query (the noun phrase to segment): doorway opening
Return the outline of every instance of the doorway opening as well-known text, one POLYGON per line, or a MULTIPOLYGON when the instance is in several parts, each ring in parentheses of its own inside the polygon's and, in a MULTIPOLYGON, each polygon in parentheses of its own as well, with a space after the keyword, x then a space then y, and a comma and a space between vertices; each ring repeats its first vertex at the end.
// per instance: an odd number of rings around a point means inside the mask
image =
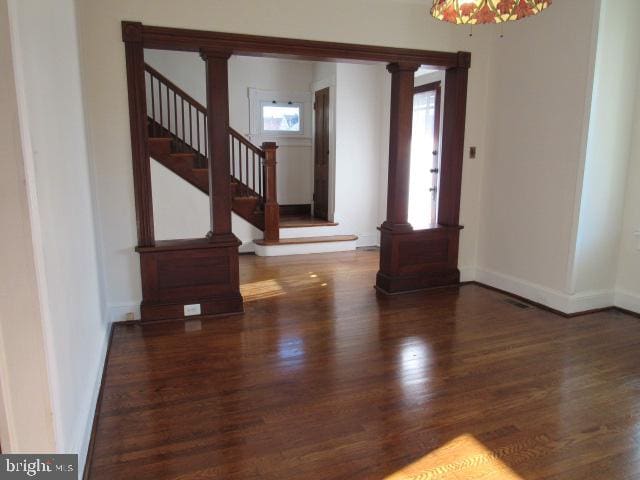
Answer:
POLYGON ((413 115, 409 195, 409 208, 408 219, 414 229, 424 229, 437 225, 438 195, 440 175, 440 139, 442 84, 440 71, 416 77, 416 85, 414 89, 413 106, 413 115))

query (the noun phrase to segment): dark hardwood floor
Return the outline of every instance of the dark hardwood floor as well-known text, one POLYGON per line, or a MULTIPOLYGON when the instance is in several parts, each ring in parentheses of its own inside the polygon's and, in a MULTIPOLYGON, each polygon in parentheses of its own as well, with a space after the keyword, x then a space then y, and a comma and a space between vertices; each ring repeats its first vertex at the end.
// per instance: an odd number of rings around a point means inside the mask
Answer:
POLYGON ((516 302, 500 293, 474 285, 392 297, 377 297, 373 288, 379 253, 360 250, 346 253, 272 258, 241 256, 241 280, 247 313, 203 322, 171 323, 146 326, 122 325, 115 327, 90 474, 91 480, 146 479, 474 479, 614 480, 640 478, 640 319, 609 311, 570 319, 516 302))

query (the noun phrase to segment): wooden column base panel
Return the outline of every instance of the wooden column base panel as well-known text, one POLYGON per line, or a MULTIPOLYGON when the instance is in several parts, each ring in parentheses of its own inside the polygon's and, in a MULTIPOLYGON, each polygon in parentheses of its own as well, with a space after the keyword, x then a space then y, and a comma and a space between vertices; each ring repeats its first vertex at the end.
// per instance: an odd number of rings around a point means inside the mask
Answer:
POLYGON ((429 288, 452 285, 457 285, 460 280, 460 274, 457 268, 457 262, 460 227, 453 227, 438 226, 427 230, 406 231, 393 231, 381 227, 381 245, 380 268, 376 278, 376 287, 379 292, 387 294, 394 294, 429 288))
POLYGON ((143 321, 151 321, 190 318, 202 318, 220 314, 239 313, 243 311, 243 301, 239 289, 238 266, 238 243, 237 237, 230 235, 216 235, 210 239, 198 239, 163 241, 159 242, 153 247, 144 247, 136 249, 140 255, 142 279, 143 301, 141 305, 141 316, 143 321))

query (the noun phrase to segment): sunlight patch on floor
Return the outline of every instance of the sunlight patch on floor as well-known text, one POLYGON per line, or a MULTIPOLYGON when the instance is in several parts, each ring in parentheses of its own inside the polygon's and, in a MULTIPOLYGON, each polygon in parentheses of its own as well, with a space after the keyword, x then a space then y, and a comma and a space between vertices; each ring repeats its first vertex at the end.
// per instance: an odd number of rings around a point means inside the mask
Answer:
POLYGON ((491 451, 471 435, 462 435, 400 470, 385 478, 385 480, 458 480, 463 478, 469 480, 473 479, 492 480, 525 480, 509 468, 501 459, 505 454, 504 450, 491 451))
POLYGON ((286 293, 278 281, 274 279, 267 280, 247 283, 240 286, 240 290, 245 302, 249 302, 283 295, 286 293))

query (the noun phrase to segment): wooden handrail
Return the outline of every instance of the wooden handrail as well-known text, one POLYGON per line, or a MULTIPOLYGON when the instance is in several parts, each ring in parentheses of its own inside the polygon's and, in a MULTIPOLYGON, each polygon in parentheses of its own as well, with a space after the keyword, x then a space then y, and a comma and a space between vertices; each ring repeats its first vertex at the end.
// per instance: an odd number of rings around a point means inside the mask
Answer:
POLYGON ((155 77, 159 79, 191 104, 192 106, 206 115, 207 111, 206 107, 201 104, 178 86, 170 80, 148 64, 145 63, 145 70, 155 77))
POLYGON ((230 135, 246 145, 250 149, 260 156, 264 157, 265 153, 262 149, 254 145, 248 140, 240 133, 236 130, 229 126, 228 129, 230 135))

